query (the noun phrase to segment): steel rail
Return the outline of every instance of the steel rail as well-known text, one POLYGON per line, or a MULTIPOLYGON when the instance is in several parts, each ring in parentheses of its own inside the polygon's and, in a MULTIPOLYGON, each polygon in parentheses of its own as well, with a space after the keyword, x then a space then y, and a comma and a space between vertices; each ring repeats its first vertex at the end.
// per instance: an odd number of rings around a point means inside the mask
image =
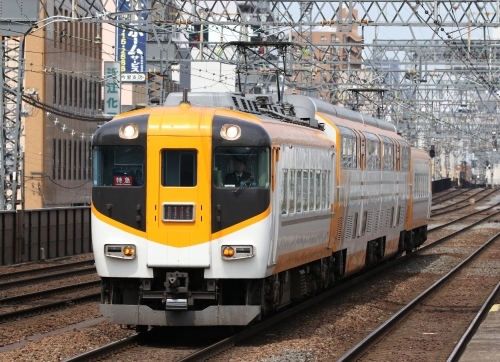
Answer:
MULTIPOLYGON (((500 206, 500 202, 496 204, 491 206, 484 209, 478 210, 474 212, 457 218, 453 220, 443 224, 438 225, 430 229, 428 229, 428 232, 432 232, 443 228, 453 224, 457 222, 468 218, 475 215, 489 211, 495 208, 500 206)), ((464 227, 466 228, 460 230, 466 230, 470 227, 464 227)), ((471 224, 473 226, 477 224, 478 222, 471 224)), ((495 215, 493 214, 492 214, 488 216, 488 219, 491 215, 495 215)))
POLYGON ((99 287, 101 283, 99 279, 95 281, 87 282, 69 285, 56 288, 18 295, 2 298, 0 298, 0 305, 13 305, 23 303, 30 301, 48 297, 64 293, 69 293, 81 290, 83 290, 95 287, 99 287))
POLYGON ((435 199, 432 199, 432 204, 438 204, 442 202, 447 201, 454 198, 455 197, 467 192, 471 190, 469 189, 463 189, 461 190, 454 190, 445 195, 440 196, 435 199))
POLYGON ((0 283, 0 290, 10 289, 10 288, 23 286, 40 282, 44 282, 73 276, 77 276, 84 275, 97 272, 94 266, 89 266, 79 269, 74 269, 67 271, 38 276, 27 279, 21 279, 3 282, 0 283))
POLYGON ((9 321, 16 320, 20 318, 43 314, 43 313, 56 310, 61 310, 66 308, 75 304, 82 303, 95 300, 99 300, 101 293, 99 292, 73 298, 69 298, 60 301, 42 305, 23 309, 6 313, 0 314, 0 323, 4 323, 9 321))
POLYGON ((131 346, 138 344, 142 337, 142 333, 138 333, 119 340, 86 352, 76 356, 68 358, 63 362, 84 362, 98 360, 117 352, 125 349, 131 346))
MULTIPOLYGON (((466 203, 465 202, 472 199, 473 197, 477 197, 478 195, 482 193, 483 192, 479 192, 479 193, 470 196, 460 201, 453 205, 449 205, 441 208, 432 210, 431 213, 431 217, 434 216, 440 215, 445 213, 449 213, 450 211, 454 211, 462 209, 471 205, 470 203, 466 203), (464 206, 459 206, 461 203, 465 203, 464 206)), ((475 200, 476 202, 480 201, 498 191, 498 189, 494 189, 494 190, 490 192, 483 196, 482 196, 475 200)))
POLYGON ((478 312, 461 338, 448 358, 446 362, 458 362, 467 345, 472 338, 474 334, 477 330, 488 313, 491 307, 494 303, 499 293, 500 289, 500 282, 497 285, 483 304, 481 308, 478 312))
POLYGON ((61 270, 65 270, 69 268, 76 268, 87 265, 94 265, 94 259, 90 260, 80 261, 75 262, 67 263, 56 265, 48 266, 44 266, 40 268, 35 268, 33 269, 0 274, 0 280, 19 278, 25 277, 42 273, 48 273, 57 271, 61 270))

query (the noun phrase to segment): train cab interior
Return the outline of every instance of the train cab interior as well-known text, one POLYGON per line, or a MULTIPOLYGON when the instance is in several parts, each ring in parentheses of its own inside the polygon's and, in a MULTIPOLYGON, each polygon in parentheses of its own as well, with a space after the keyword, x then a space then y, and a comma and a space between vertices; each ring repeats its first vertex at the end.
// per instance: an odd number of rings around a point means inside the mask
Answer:
POLYGON ((213 182, 216 187, 231 188, 243 186, 248 187, 253 187, 268 188, 270 181, 270 155, 269 148, 265 147, 218 147, 214 150, 213 161, 213 182), (229 175, 235 172, 237 162, 244 165, 243 173, 249 176, 238 185, 233 181, 227 182, 230 178, 229 175))

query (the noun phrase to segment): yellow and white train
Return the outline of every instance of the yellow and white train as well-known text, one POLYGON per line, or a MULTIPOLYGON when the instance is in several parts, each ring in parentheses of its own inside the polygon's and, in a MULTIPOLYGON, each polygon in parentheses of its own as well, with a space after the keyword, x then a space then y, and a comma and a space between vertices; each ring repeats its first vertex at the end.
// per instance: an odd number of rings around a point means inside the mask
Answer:
POLYGON ((189 93, 169 95, 165 106, 136 110, 122 114, 98 129, 93 141, 92 239, 97 271, 102 280, 101 313, 114 323, 135 325, 140 329, 148 325, 177 326, 247 325, 260 317, 329 286, 337 280, 417 248, 426 240, 431 201, 430 159, 424 151, 412 149, 390 123, 304 96, 286 95, 281 103, 266 95, 243 96, 227 93, 189 93), (233 172, 244 167, 243 179, 237 180, 233 172))

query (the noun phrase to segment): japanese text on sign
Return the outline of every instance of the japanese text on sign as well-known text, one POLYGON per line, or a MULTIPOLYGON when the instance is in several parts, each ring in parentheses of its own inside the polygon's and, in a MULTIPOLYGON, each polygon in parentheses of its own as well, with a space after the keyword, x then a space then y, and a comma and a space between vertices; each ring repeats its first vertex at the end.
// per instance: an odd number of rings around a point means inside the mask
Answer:
POLYGON ((121 100, 120 96, 121 94, 120 71, 120 64, 117 62, 104 62, 104 113, 108 115, 116 115, 121 113, 121 100))
MULTIPOLYGON (((130 23, 118 28, 116 35, 116 59, 120 64, 120 69, 121 73, 145 73, 146 69, 145 58, 146 60, 146 42, 147 38, 146 31, 146 21, 147 13, 122 14, 119 18, 124 20, 131 19, 130 23)), ((146 9, 146 0, 117 0, 117 12, 126 12, 132 10, 137 10, 146 9)), ((126 78, 126 82, 135 80, 126 78)))

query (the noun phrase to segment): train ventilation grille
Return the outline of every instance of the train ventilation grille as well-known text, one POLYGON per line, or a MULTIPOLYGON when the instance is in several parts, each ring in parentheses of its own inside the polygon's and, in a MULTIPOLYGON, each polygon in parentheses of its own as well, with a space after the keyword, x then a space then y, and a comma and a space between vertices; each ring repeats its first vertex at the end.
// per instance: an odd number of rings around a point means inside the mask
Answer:
POLYGON ((238 99, 234 96, 230 97, 232 98, 235 108, 235 109, 240 110, 240 107, 238 103, 238 99))
POLYGON ((341 240, 342 234, 342 230, 343 218, 341 217, 339 217, 337 223, 337 228, 336 239, 339 243, 341 240))
POLYGON ((376 214, 376 230, 377 232, 381 230, 382 228, 382 222, 381 213, 379 209, 376 214))
POLYGON ((351 238, 352 237, 353 219, 353 215, 349 215, 347 219, 346 225, 346 229, 345 238, 346 240, 351 238))
POLYGON ((386 219, 385 226, 386 228, 390 228, 391 226, 392 221, 391 218, 392 220, 391 209, 387 209, 386 215, 386 219))
POLYGON ((371 233, 372 232, 373 224, 373 212, 368 212, 367 219, 366 227, 366 231, 367 233, 371 233))
POLYGON ((400 218, 398 222, 398 225, 400 225, 404 223, 405 218, 405 214, 406 208, 404 206, 400 206, 400 218))

